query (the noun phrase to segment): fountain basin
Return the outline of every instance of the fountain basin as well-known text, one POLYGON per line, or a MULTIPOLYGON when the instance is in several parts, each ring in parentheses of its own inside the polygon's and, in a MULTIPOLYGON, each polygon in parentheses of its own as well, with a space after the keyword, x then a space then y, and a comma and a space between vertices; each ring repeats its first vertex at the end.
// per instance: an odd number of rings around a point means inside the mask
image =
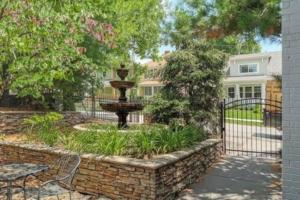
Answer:
POLYGON ((112 87, 117 89, 121 88, 125 88, 128 89, 134 87, 135 83, 131 81, 110 81, 110 83, 112 87))
POLYGON ((104 110, 112 112, 132 112, 136 111, 143 110, 144 106, 138 103, 122 102, 110 102, 108 103, 101 103, 100 105, 104 110))

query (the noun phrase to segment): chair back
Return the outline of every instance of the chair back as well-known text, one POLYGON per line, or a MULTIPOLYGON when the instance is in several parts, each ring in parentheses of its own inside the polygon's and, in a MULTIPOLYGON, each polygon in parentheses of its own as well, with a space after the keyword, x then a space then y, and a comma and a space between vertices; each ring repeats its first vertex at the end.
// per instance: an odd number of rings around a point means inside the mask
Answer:
POLYGON ((80 156, 75 154, 70 154, 72 155, 64 155, 58 159, 53 168, 54 169, 56 170, 56 174, 55 179, 59 181, 59 183, 60 183, 67 187, 72 188, 72 182, 77 170, 79 167, 81 161, 80 156))

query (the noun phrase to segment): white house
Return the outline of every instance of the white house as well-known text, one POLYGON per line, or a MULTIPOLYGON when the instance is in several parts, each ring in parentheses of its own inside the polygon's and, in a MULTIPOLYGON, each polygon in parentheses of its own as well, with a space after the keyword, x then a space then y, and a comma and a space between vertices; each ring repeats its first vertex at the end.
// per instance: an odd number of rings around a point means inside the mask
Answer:
POLYGON ((281 98, 281 91, 277 86, 277 90, 273 88, 276 83, 273 76, 282 74, 282 52, 273 52, 269 53, 247 54, 231 56, 229 60, 228 67, 226 70, 226 77, 224 81, 225 91, 227 98, 231 99, 252 98, 265 98, 276 95, 277 96, 272 98, 278 99, 281 98))

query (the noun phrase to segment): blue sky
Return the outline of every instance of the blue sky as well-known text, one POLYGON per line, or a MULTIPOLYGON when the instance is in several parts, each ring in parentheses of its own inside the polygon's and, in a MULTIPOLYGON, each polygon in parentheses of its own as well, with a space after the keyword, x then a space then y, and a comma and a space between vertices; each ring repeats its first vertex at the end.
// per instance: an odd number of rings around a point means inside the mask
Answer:
MULTIPOLYGON (((261 47, 261 52, 269 52, 280 51, 282 50, 282 46, 281 43, 277 42, 273 42, 267 39, 260 41, 261 47)), ((165 51, 174 51, 174 49, 173 47, 164 45, 160 47, 160 52, 161 56, 165 51)), ((138 63, 142 63, 142 64, 147 62, 151 60, 152 59, 144 59, 136 58, 136 60, 138 63)))
POLYGON ((262 48, 262 52, 269 52, 280 51, 282 50, 282 46, 281 43, 276 42, 272 42, 269 40, 265 40, 260 42, 262 48))
MULTIPOLYGON (((269 52, 280 51, 282 50, 282 46, 281 43, 272 41, 266 39, 261 41, 260 42, 261 48, 261 52, 269 52)), ((165 53, 164 52, 169 50, 172 51, 175 49, 170 46, 161 46, 160 51, 161 54, 165 53)))

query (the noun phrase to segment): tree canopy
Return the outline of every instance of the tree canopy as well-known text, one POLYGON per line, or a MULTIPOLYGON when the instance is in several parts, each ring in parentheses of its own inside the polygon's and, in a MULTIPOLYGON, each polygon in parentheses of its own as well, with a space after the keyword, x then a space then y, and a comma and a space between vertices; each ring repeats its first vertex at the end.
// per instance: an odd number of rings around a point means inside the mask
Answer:
POLYGON ((170 43, 178 48, 182 48, 187 39, 207 39, 217 47, 224 50, 230 54, 260 52, 260 47, 257 41, 260 38, 270 38, 275 40, 280 38, 281 28, 281 13, 280 0, 242 0, 238 1, 226 0, 214 0, 210 1, 206 0, 182 0, 174 12, 173 20, 167 24, 166 35, 170 43))
POLYGON ((123 1, 113 0, 89 0, 69 1, 47 0, 19 0, 15 1, 3 0, 0 4, 0 78, 0 97, 7 95, 12 90, 22 97, 30 97, 43 102, 50 94, 51 98, 60 101, 87 91, 91 83, 100 83, 101 73, 122 62, 131 62, 131 55, 135 54, 142 57, 157 54, 159 43, 160 23, 163 16, 163 11, 160 6, 160 0, 123 1))
POLYGON ((174 52, 167 57, 167 64, 163 69, 161 73, 161 78, 165 86, 162 90, 160 96, 156 98, 152 105, 149 107, 150 111, 153 115, 155 121, 159 122, 168 123, 175 118, 182 118, 187 124, 192 123, 200 125, 204 125, 212 129, 216 128, 215 124, 217 123, 218 107, 222 93, 222 84, 223 70, 227 63, 227 55, 213 46, 205 40, 188 41, 186 48, 174 52))

